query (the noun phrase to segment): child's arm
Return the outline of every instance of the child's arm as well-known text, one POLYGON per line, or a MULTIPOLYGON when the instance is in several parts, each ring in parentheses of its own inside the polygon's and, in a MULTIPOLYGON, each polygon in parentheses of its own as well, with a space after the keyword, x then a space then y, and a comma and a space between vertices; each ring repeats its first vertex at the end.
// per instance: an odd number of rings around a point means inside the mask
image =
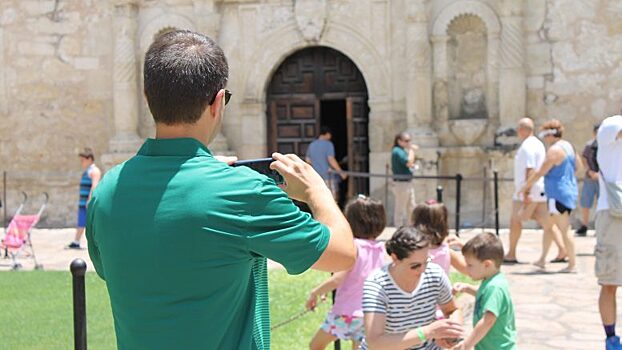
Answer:
POLYGON ((469 284, 461 282, 458 282, 453 285, 453 292, 454 294, 459 293, 465 293, 469 294, 475 297, 480 286, 476 286, 469 284))
POLYGON ((456 251, 452 250, 450 250, 450 263, 452 267, 453 267, 459 272, 464 275, 468 275, 467 270, 466 262, 463 255, 460 253, 456 251))
POLYGON ((488 332, 492 327, 498 318, 491 311, 486 311, 483 317, 475 326, 472 331, 463 342, 453 349, 456 350, 469 350, 473 348, 488 332))
POLYGON ((317 300, 318 296, 322 296, 334 290, 340 286, 347 275, 350 271, 340 271, 336 272, 329 278, 312 290, 305 305, 308 310, 313 310, 317 305, 317 300))

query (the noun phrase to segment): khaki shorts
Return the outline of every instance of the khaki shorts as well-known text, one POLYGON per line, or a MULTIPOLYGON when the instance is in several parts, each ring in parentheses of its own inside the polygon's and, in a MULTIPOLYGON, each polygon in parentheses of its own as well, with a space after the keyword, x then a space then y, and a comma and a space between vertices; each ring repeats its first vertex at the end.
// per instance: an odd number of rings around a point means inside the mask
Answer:
POLYGON ((596 236, 597 240, 595 250, 596 263, 595 264, 595 274, 600 285, 607 285, 622 286, 622 219, 612 217, 607 210, 602 210, 597 212, 596 217, 596 236))

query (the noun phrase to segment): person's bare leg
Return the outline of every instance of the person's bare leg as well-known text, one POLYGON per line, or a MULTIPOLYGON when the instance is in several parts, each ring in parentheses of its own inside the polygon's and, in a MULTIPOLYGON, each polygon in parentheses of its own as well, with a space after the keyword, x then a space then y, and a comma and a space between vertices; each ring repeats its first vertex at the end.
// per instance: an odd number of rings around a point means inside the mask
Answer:
POLYGON ((576 261, 574 240, 574 236, 569 232, 570 220, 568 212, 560 215, 554 215, 553 217, 558 227, 562 237, 564 245, 566 249, 568 260, 568 267, 564 270, 574 270, 576 267, 576 261))
POLYGON ((312 350, 323 350, 332 342, 337 339, 336 337, 328 333, 327 333, 321 329, 319 329, 314 336, 311 341, 309 345, 309 349, 312 350))
POLYGON ((589 222, 589 220, 590 208, 581 208, 582 213, 582 217, 581 219, 582 225, 587 227, 589 222))
POLYGON ((352 340, 352 350, 358 350, 360 346, 360 342, 358 342, 354 340, 352 340))
POLYGON ((80 242, 85 230, 85 228, 83 227, 78 227, 77 226, 75 235, 74 237, 74 241, 78 243, 80 242))
POLYGON ((554 234, 554 225, 545 203, 538 203, 534 213, 534 218, 538 224, 542 227, 543 232, 542 245, 542 251, 539 259, 533 263, 535 265, 541 268, 545 268, 547 255, 553 240, 554 234))
MULTIPOLYGON (((566 258, 567 254, 567 250, 565 245, 564 242, 562 233, 558 225, 554 224, 553 226, 552 224, 552 238, 556 245, 558 249, 558 251, 557 255, 555 259, 562 259, 566 258)), ((555 222, 554 219, 553 222, 555 222)))
POLYGON ((601 317, 602 323, 605 325, 613 325, 616 321, 616 298, 617 286, 607 285, 601 285, 601 289, 599 299, 599 309, 601 317))
POLYGON ((519 217, 519 211, 521 203, 517 201, 513 201, 512 208, 512 212, 510 220, 510 224, 509 245, 508 251, 503 260, 516 260, 516 255, 517 245, 521 235, 522 229, 522 224, 519 217))

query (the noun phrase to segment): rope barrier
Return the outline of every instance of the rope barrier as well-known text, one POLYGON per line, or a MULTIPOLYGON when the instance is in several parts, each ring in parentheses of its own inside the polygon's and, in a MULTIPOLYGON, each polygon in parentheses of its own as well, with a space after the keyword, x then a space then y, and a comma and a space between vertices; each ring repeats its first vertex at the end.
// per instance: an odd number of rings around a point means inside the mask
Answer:
POLYGON ((297 313, 285 320, 279 323, 278 323, 270 328, 271 331, 275 330, 296 320, 300 318, 306 314, 311 311, 306 309, 297 313))

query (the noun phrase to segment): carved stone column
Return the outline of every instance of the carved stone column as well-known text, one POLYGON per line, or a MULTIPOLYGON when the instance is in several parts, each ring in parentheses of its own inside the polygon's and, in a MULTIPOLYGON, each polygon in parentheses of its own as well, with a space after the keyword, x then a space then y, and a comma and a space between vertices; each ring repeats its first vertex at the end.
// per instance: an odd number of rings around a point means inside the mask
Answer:
POLYGON ((502 5, 501 29, 501 50, 499 96, 500 114, 500 126, 505 126, 514 125, 517 120, 525 116, 526 106, 525 52, 523 22, 523 0, 505 0, 502 5))
POLYGON ((432 37, 434 68, 434 80, 433 93, 435 124, 436 129, 440 134, 444 134, 446 132, 449 113, 448 110, 448 68, 447 45, 450 37, 446 35, 432 37))
POLYGON ((487 42, 487 75, 488 79, 487 86, 487 107, 490 120, 498 124, 499 122, 499 96, 498 98, 499 90, 499 59, 498 55, 500 42, 498 33, 490 33, 489 31, 487 42))
POLYGON ((138 69, 136 57, 136 40, 138 7, 140 0, 115 0, 114 5, 114 18, 113 22, 114 38, 113 87, 114 136, 109 140, 109 153, 104 155, 102 159, 106 168, 112 166, 129 158, 136 152, 142 141, 137 134, 139 106, 138 79, 137 75, 138 69))
POLYGON ((406 99, 407 127, 417 144, 424 146, 438 146, 438 141, 432 123, 432 83, 431 48, 429 43, 428 22, 425 4, 420 1, 407 2, 407 44, 406 49, 407 63, 407 92, 406 99))

